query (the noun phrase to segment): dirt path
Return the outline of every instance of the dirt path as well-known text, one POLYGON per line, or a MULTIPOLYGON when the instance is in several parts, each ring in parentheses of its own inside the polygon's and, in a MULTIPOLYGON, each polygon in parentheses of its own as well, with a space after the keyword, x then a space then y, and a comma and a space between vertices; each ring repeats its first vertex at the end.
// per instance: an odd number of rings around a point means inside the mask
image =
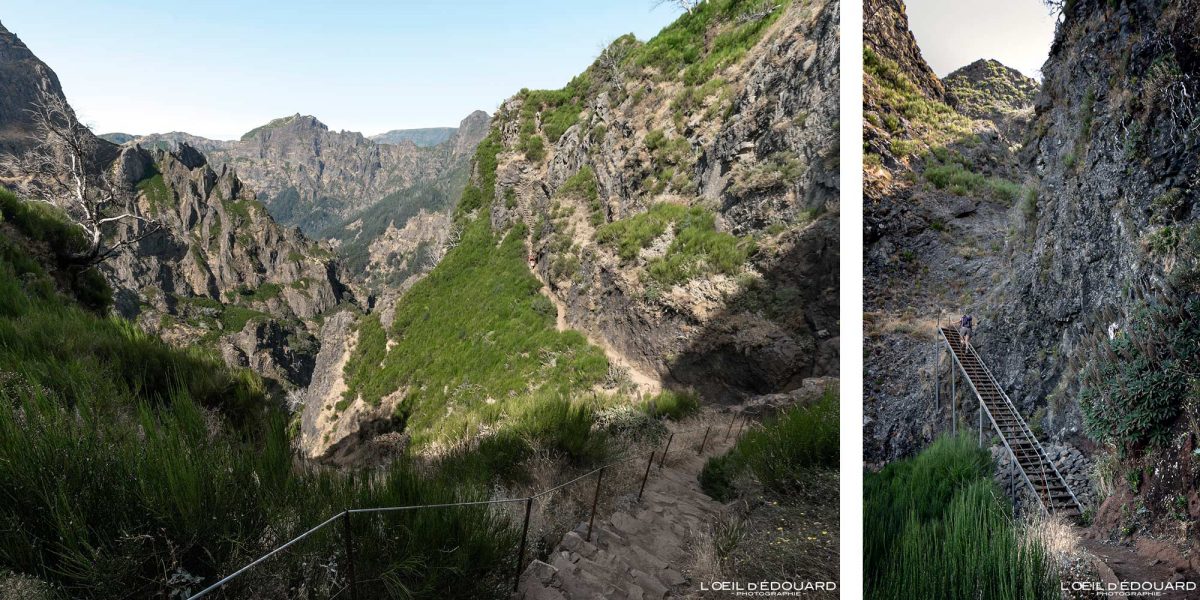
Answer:
POLYGON ((689 440, 685 446, 671 452, 664 468, 653 465, 641 502, 636 501, 636 490, 632 490, 627 502, 617 504, 625 507, 606 517, 597 516, 590 542, 586 540, 588 523, 583 522, 565 536, 546 561, 534 560, 523 573, 516 598, 529 600, 656 599, 695 595, 700 582, 690 577, 704 544, 695 542, 705 539, 724 506, 709 497, 699 487, 697 476, 708 457, 725 451, 734 443, 714 435, 709 439, 703 456, 694 451, 700 440, 689 440))
MULTIPOLYGON (((625 371, 636 388, 638 393, 642 395, 654 395, 662 392, 662 383, 660 379, 643 370, 633 361, 621 352, 610 345, 606 339, 598 338, 585 330, 576 329, 585 336, 589 343, 602 349, 608 359, 609 363, 625 371)), ((572 328, 567 322, 565 306, 557 296, 553 294, 546 282, 532 265, 529 265, 531 273, 542 283, 541 292, 552 303, 556 310, 556 329, 561 332, 572 328)), ((527 249, 532 247, 531 240, 527 239, 527 249)))
MULTIPOLYGON (((1138 553, 1134 549, 1085 537, 1080 540, 1084 549, 1096 559, 1101 581, 1107 585, 1111 582, 1141 582, 1160 584, 1184 580, 1171 566, 1138 553)), ((1136 593, 1127 597, 1149 597, 1172 600, 1194 598, 1196 592, 1174 591, 1155 596, 1140 596, 1136 593)), ((1107 598, 1121 600, 1128 596, 1118 592, 1107 598)))

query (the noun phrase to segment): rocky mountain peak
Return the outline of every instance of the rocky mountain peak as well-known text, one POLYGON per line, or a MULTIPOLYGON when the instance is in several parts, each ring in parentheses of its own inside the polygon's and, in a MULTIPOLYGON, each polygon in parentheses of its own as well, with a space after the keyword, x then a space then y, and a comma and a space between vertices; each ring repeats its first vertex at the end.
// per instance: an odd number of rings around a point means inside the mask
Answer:
POLYGON ((1033 106, 1040 85, 1037 81, 993 59, 980 59, 968 65, 956 70, 943 79, 948 102, 961 113, 973 118, 999 120, 1004 116, 1015 111, 1027 110, 1033 106))
POLYGON ((491 118, 489 114, 477 109, 462 120, 454 134, 449 141, 451 145, 451 154, 456 157, 470 155, 487 134, 491 123, 491 118))
POLYGON ((263 134, 277 130, 286 130, 299 133, 304 132, 315 132, 320 133, 329 131, 329 127, 313 116, 297 113, 290 116, 275 119, 244 134, 240 139, 246 141, 258 137, 263 137, 263 134))
POLYGON ((174 158, 184 165, 191 171, 207 164, 207 159, 199 150, 184 142, 179 144, 178 148, 171 153, 174 158))

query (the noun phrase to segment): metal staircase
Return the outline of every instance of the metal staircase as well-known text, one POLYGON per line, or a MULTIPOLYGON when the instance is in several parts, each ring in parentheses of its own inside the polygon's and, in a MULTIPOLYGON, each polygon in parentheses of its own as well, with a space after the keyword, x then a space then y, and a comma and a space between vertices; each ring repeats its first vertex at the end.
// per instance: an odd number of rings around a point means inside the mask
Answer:
POLYGON ((955 327, 939 327, 941 338, 949 349, 954 361, 964 374, 967 383, 978 399, 981 407, 1017 466, 1021 476, 1046 513, 1062 515, 1070 519, 1079 519, 1083 512, 1082 506, 1010 400, 972 347, 965 345, 955 327))

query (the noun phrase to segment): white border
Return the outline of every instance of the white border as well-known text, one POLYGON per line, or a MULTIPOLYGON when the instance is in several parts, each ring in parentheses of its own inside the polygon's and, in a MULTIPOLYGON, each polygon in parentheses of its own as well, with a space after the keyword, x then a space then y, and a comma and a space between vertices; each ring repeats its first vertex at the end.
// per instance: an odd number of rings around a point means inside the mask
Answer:
POLYGON ((860 0, 849 0, 841 5, 840 86, 840 429, 840 551, 839 587, 841 599, 864 598, 863 569, 863 438, 862 431, 863 399, 862 372, 863 364, 862 293, 863 287, 862 104, 863 7, 860 0))

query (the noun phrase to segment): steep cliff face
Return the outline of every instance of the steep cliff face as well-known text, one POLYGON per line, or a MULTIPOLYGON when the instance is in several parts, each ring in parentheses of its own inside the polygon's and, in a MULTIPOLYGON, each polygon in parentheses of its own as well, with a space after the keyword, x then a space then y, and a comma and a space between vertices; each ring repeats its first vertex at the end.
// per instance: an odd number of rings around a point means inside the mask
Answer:
POLYGON ((33 132, 32 120, 27 112, 38 98, 39 92, 45 90, 57 96, 63 95, 60 83, 56 75, 48 66, 35 56, 19 38, 0 24, 0 80, 4 93, 0 95, 0 153, 11 153, 24 151, 30 147, 28 138, 33 132))
MULTIPOLYGON (((707 401, 732 401, 798 389, 806 378, 837 374, 837 13, 837 2, 705 3, 646 43, 621 37, 563 91, 524 91, 502 104, 476 154, 469 183, 455 211, 442 263, 395 303, 386 299, 351 328, 340 322, 326 325, 330 339, 348 331, 348 342, 324 345, 314 382, 306 394, 302 446, 312 455, 334 461, 384 451, 373 441, 393 439, 389 432, 404 431, 402 443, 429 451, 430 423, 457 436, 488 435, 506 415, 520 413, 554 393, 620 402, 662 388, 693 388, 707 401), (464 310, 459 295, 479 304, 448 327, 459 332, 443 340, 427 331, 427 322, 448 318, 439 312, 464 310), (446 355, 468 352, 449 367, 446 355)), ((372 249, 370 260, 387 262, 386 254, 372 249)))
POLYGON ((942 83, 925 61, 913 35, 909 28, 905 5, 901 0, 864 0, 864 47, 873 49, 884 58, 893 62, 899 66, 903 75, 926 96, 931 99, 940 101, 945 99, 945 90, 942 83))
MULTIPOLYGON (((491 220, 498 229, 519 221, 531 228, 531 252, 537 273, 566 308, 566 322, 602 340, 645 371, 676 385, 693 385, 726 399, 787 389, 807 377, 836 371, 837 148, 832 127, 837 118, 837 3, 791 3, 772 13, 749 6, 745 15, 700 16, 711 20, 701 27, 682 17, 679 26, 706 30, 713 37, 748 27, 760 27, 759 38, 738 61, 719 67, 706 80, 694 79, 681 67, 643 68, 635 59, 613 71, 600 62, 577 81, 579 118, 562 132, 554 130, 557 110, 538 93, 521 94, 505 103, 496 119, 499 138, 498 196, 510 199, 492 206, 491 220), (544 157, 536 150, 545 139, 544 157)), ((609 52, 637 57, 657 51, 652 45, 623 48, 621 40, 609 52)))
POLYGON ((882 2, 870 16, 866 29, 888 33, 867 37, 864 53, 864 190, 865 426, 865 455, 871 464, 911 455, 951 425, 949 403, 935 404, 935 368, 945 389, 936 397, 949 398, 949 363, 934 363, 934 332, 939 319, 943 324, 969 310, 977 313, 982 295, 1008 267, 1025 234, 1026 175, 1016 155, 1033 105, 1029 94, 1013 94, 1003 104, 974 111, 952 93, 975 99, 986 90, 1020 83, 1010 69, 982 60, 957 71, 947 94, 924 62, 907 27, 901 2, 882 2))
MULTIPOLYGON (((230 365, 251 367, 282 390, 308 384, 317 348, 315 332, 321 314, 346 297, 330 249, 311 243, 298 232, 275 224, 255 195, 228 166, 212 167, 202 153, 179 138, 167 149, 148 150, 132 145, 120 147, 101 141, 98 168, 111 169, 117 182, 136 194, 140 212, 162 226, 158 232, 122 249, 99 266, 113 288, 113 311, 181 346, 203 345, 221 353, 230 365)), ((36 100, 39 88, 61 97, 57 76, 10 33, 0 27, 0 71, 7 74, 0 82, 0 131, 6 132, 9 150, 19 152, 31 147, 28 106, 36 100)), ((123 221, 110 234, 117 239, 144 233, 140 224, 123 221)))
POLYGON ((464 164, 486 131, 489 119, 486 113, 478 111, 470 115, 440 143, 419 145, 408 139, 393 143, 377 143, 356 132, 335 132, 312 116, 295 115, 274 120, 247 133, 235 141, 210 140, 184 133, 156 134, 134 138, 130 143, 151 147, 174 148, 184 142, 204 152, 213 164, 233 166, 244 181, 258 192, 260 199, 278 222, 298 227, 309 235, 316 235, 355 216, 389 195, 422 183, 436 182, 442 174, 464 164))
MULTIPOLYGON (((1171 276, 1193 268, 1187 232, 1195 221, 1194 188, 1198 163, 1195 119, 1200 109, 1191 94, 1197 83, 1195 2, 1176 2, 1161 11, 1156 3, 1126 2, 1117 10, 1098 2, 1077 2, 1059 31, 1044 70, 1045 78, 1026 155, 1026 165, 1039 179, 1034 243, 994 302, 998 327, 995 355, 1003 363, 1010 382, 1028 398, 1044 398, 1056 392, 1065 399, 1076 395, 1075 371, 1089 358, 1081 355, 1083 341, 1098 334, 1108 335, 1110 324, 1125 329, 1137 308, 1160 296, 1179 296, 1196 290, 1172 285, 1171 276), (1047 360, 1049 353, 1080 358, 1076 361, 1047 360), (1153 240, 1166 234, 1160 245, 1153 240)), ((1077 414, 1055 425, 1078 425, 1077 414)))
MULTIPOLYGON (((976 347, 1040 438, 1051 444, 1078 449, 1097 466, 1079 486, 1095 493, 1095 533, 1133 539, 1169 563, 1197 569, 1185 548, 1196 543, 1194 531, 1177 525, 1200 514, 1195 483, 1198 431, 1192 383, 1200 371, 1195 345, 1200 250, 1194 189, 1198 167, 1197 102, 1200 69, 1196 2, 1106 2, 1082 0, 1068 4, 1043 71, 1045 77, 1026 127, 995 127, 1000 136, 932 150, 910 161, 868 160, 867 215, 867 455, 873 461, 904 456, 947 427, 946 363, 934 367, 933 329, 941 307, 943 322, 970 310, 977 318, 976 347), (942 370, 942 408, 934 408, 933 369, 942 370), (1014 195, 988 177, 1001 177, 1021 186, 1014 195), (998 160, 980 160, 980 148, 998 160)), ((924 140, 908 126, 890 129, 880 120, 866 125, 899 140, 924 140)), ((870 106, 886 106, 886 94, 868 94, 870 106)), ((949 100, 967 113, 973 110, 957 99, 950 84, 949 100)), ((947 117, 938 131, 963 131, 947 117)))
POLYGON ((309 328, 315 329, 317 317, 344 298, 331 251, 307 240, 299 232, 281 227, 272 220, 254 194, 227 166, 215 170, 198 151, 184 144, 175 151, 159 150, 151 152, 134 147, 124 147, 115 167, 121 179, 138 190, 141 212, 162 224, 162 231, 119 253, 102 266, 116 289, 115 310, 179 345, 206 344, 219 349, 231 365, 248 366, 285 387, 307 384, 317 346, 309 328))

